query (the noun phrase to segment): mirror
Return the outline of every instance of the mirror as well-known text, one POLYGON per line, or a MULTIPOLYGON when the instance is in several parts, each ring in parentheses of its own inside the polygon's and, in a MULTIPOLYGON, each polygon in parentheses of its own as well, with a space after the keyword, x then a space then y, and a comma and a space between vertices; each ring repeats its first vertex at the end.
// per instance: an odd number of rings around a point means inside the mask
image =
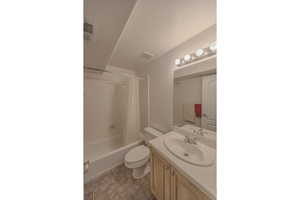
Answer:
POLYGON ((173 116, 174 126, 183 126, 188 124, 214 131, 216 131, 216 73, 216 58, 214 57, 205 61, 190 65, 187 67, 180 68, 174 71, 174 79, 173 116))

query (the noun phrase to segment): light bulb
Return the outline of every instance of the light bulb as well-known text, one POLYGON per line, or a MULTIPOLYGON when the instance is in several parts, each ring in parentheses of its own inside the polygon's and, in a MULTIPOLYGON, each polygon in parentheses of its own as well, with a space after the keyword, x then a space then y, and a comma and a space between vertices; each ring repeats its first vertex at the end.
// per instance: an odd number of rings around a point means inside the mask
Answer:
POLYGON ((216 43, 217 42, 214 42, 210 44, 209 49, 213 52, 215 52, 217 48, 216 43))
POLYGON ((181 62, 181 60, 180 59, 176 59, 175 61, 175 65, 179 65, 181 62))
POLYGON ((189 61, 191 59, 191 55, 188 54, 184 56, 184 60, 187 61, 189 61))
POLYGON ((204 54, 204 50, 202 49, 198 49, 196 52, 196 56, 199 57, 203 55, 204 54))

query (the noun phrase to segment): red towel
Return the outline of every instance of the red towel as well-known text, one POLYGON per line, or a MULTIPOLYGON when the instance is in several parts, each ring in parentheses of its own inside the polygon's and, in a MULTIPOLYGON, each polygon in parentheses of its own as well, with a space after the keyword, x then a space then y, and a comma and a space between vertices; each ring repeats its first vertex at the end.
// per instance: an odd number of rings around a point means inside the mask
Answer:
POLYGON ((201 112, 202 108, 201 110, 201 104, 195 104, 194 106, 195 114, 197 117, 201 117, 201 112))

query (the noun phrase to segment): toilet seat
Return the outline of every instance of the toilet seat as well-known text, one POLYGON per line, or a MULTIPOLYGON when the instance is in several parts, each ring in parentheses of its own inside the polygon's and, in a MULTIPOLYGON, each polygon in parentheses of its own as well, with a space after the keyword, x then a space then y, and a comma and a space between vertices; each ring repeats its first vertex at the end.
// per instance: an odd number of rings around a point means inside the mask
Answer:
POLYGON ((129 168, 134 168, 142 166, 145 164, 146 164, 150 157, 150 152, 149 148, 143 145, 140 145, 130 150, 125 156, 125 165, 129 168))

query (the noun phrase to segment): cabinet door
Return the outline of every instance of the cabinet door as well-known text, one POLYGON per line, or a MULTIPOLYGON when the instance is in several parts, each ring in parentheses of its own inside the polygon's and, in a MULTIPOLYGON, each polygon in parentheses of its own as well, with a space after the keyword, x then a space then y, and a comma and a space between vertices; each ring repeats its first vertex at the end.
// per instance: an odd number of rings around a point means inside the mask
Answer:
POLYGON ((171 168, 169 164, 156 153, 155 154, 152 150, 151 163, 152 172, 151 177, 151 186, 152 192, 158 200, 172 200, 171 197, 171 168))
POLYGON ((171 174, 172 170, 170 166, 171 165, 165 164, 164 165, 164 200, 173 200, 171 196, 172 192, 171 187, 171 176, 172 176, 171 174))
POLYGON ((152 152, 151 161, 151 169, 152 167, 151 176, 151 188, 152 192, 158 200, 164 200, 164 167, 163 163, 156 154, 152 152))
POLYGON ((203 193, 196 188, 185 178, 179 174, 175 171, 172 174, 172 185, 174 196, 172 200, 209 200, 209 198, 203 193))
POLYGON ((186 178, 181 175, 162 158, 156 153, 153 150, 151 153, 151 189, 153 193, 157 200, 211 200, 207 196, 190 183, 186 178))

